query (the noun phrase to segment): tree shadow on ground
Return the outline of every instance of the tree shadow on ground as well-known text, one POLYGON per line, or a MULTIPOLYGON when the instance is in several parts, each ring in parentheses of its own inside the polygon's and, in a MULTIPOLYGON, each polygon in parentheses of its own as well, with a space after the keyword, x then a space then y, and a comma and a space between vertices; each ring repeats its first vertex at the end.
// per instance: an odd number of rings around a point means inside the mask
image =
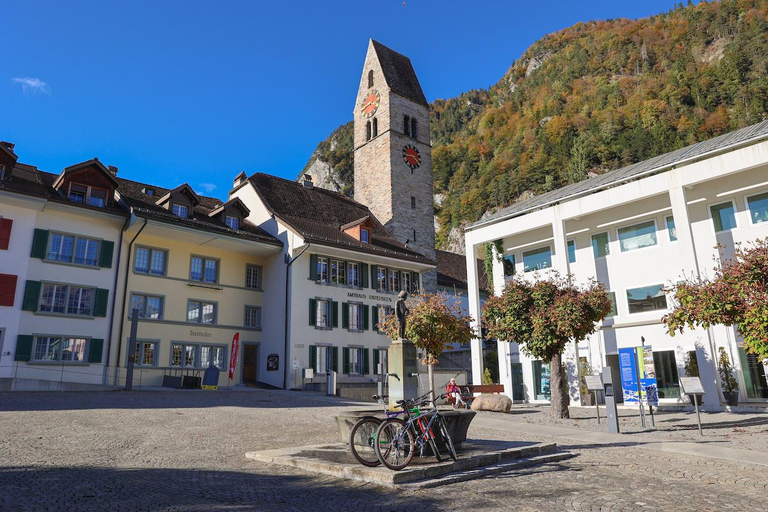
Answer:
POLYGON ((244 472, 185 469, 125 469, 89 467, 43 468, 27 467, 0 468, 0 510, 190 510, 199 511, 226 510, 230 511, 251 510, 360 510, 365 509, 388 510, 422 510, 440 505, 442 500, 438 493, 431 496, 407 496, 400 492, 369 485, 351 484, 329 478, 315 478, 311 476, 256 474, 244 472))

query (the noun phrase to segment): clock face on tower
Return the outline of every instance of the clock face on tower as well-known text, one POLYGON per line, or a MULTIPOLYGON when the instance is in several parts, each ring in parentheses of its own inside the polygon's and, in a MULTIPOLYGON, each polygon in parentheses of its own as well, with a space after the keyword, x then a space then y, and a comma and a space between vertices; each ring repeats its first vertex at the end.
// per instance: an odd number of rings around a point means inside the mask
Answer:
POLYGON ((377 90, 373 90, 365 96, 361 104, 361 114, 363 118, 369 118, 375 114, 377 110, 380 103, 380 94, 377 90))
POLYGON ((415 146, 409 144, 403 147, 402 153, 404 162, 413 170, 419 167, 421 162, 421 156, 418 150, 415 146))

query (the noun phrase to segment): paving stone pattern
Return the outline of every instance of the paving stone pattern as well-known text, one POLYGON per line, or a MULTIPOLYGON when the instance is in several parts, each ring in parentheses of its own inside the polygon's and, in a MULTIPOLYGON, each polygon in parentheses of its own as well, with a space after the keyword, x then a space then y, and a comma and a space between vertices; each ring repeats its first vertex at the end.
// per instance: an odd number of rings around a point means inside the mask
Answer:
MULTIPOLYGON (((625 447, 596 447, 575 443, 564 448, 578 454, 574 459, 434 489, 395 491, 355 481, 344 481, 246 460, 245 451, 336 442, 338 433, 332 416, 347 408, 359 408, 359 404, 313 397, 308 394, 257 390, 251 392, 5 393, 0 396, 0 510, 25 511, 50 510, 132 510, 204 511, 215 510, 341 511, 460 510, 622 510, 647 509, 684 510, 765 510, 767 481, 763 469, 706 458, 684 457, 625 447)), ((513 432, 471 427, 470 436, 477 439, 551 442, 551 438, 530 439, 513 432)))

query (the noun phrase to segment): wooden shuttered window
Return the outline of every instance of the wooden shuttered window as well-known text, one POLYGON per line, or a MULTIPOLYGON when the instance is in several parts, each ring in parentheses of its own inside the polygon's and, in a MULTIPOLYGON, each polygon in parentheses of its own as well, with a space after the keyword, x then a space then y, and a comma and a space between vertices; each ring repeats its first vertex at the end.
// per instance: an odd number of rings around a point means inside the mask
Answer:
POLYGON ((17 338, 16 350, 14 360, 17 361, 31 361, 32 352, 34 341, 34 337, 30 335, 19 335, 17 338))
POLYGON ((338 361, 339 357, 338 356, 338 347, 332 347, 332 370, 336 372, 338 372, 338 366, 339 368, 338 361))
POLYGON ((106 317, 107 315, 108 304, 109 290, 105 289, 96 289, 95 294, 93 312, 93 317, 106 317))
POLYGON ((369 286, 369 271, 368 264, 364 263, 360 263, 361 281, 361 287, 364 288, 368 288, 369 286))
POLYGON ((317 303, 316 299, 309 298, 309 326, 316 326, 317 322, 317 303))
POLYGON ((314 369, 318 374, 321 370, 317 368, 317 353, 318 347, 314 345, 309 345, 309 363, 310 367, 314 369))
POLYGON ((318 281, 318 276, 317 269, 318 257, 316 254, 310 254, 310 266, 309 279, 313 281, 318 281))
POLYGON ((373 372, 378 375, 379 369, 378 371, 378 366, 380 362, 380 357, 379 350, 377 349, 373 349, 373 372))
POLYGON ((343 373, 348 375, 349 373, 350 375, 350 348, 348 347, 344 347, 343 350, 343 373))
POLYGON ((375 290, 378 289, 378 266, 376 265, 371 265, 370 268, 370 287, 375 290))
POLYGON ((420 274, 417 272, 412 272, 411 275, 411 282, 412 292, 416 292, 421 290, 420 281, 420 274))
POLYGON ((89 345, 88 363, 101 363, 102 361, 104 339, 91 338, 89 345))
POLYGON ((363 374, 366 375, 370 374, 369 357, 369 349, 364 349, 362 350, 363 356, 363 374))
POLYGON ((100 247, 99 266, 103 268, 112 268, 113 255, 114 251, 114 242, 104 240, 101 242, 100 247))
POLYGON ((6 306, 10 307, 14 306, 17 281, 17 276, 9 274, 0 274, 0 306, 6 306))
POLYGON ((31 257, 41 259, 45 259, 48 243, 48 239, 49 231, 40 229, 35 229, 34 231, 32 247, 31 252, 31 257))
POLYGON ((349 328, 349 307, 350 307, 349 303, 344 302, 346 303, 342 303, 342 328, 347 329, 349 328))
POLYGON ((11 233, 12 229, 13 221, 12 219, 0 219, 0 250, 7 250, 9 247, 11 233))
POLYGON ((379 320, 379 310, 378 306, 372 306, 372 330, 376 331, 377 333, 379 330, 378 326, 379 320))
POLYGON ((370 310, 370 306, 366 305, 365 304, 362 308, 363 320, 363 330, 368 330, 369 328, 369 320, 370 316, 369 312, 370 310))
POLYGON ((339 303, 336 301, 332 301, 332 325, 333 329, 338 327, 339 315, 339 303))
POLYGON ((39 303, 40 294, 42 286, 40 281, 27 280, 26 283, 24 298, 22 304, 22 310, 27 311, 37 311, 39 303))

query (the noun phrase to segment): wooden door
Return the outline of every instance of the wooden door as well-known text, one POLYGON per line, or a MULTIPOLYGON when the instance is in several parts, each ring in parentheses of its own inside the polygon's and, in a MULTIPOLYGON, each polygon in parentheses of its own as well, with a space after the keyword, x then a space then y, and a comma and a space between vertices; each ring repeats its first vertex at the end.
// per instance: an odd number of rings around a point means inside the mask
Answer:
POLYGON ((253 345, 245 345, 243 348, 243 381, 248 382, 256 382, 257 355, 257 346, 253 345))

